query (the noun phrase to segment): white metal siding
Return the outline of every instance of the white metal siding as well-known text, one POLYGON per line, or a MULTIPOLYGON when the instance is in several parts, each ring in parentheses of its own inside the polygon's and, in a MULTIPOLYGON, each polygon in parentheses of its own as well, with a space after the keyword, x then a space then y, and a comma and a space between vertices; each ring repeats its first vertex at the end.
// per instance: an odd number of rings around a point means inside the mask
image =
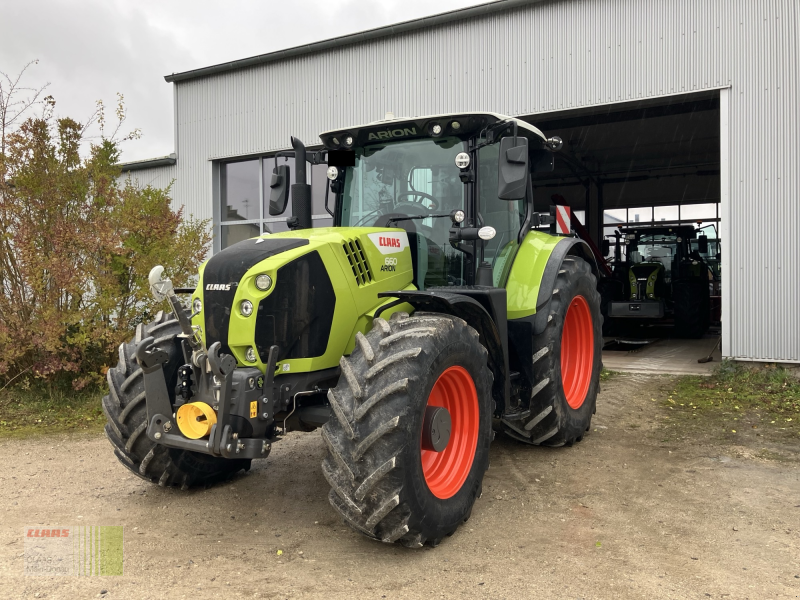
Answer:
POLYGON ((290 134, 315 144, 318 132, 382 118, 387 109, 400 116, 483 109, 515 115, 543 113, 730 86, 730 220, 723 249, 729 273, 730 326, 726 328, 726 355, 750 359, 800 361, 800 319, 796 305, 800 292, 800 208, 798 61, 799 8, 796 0, 566 0, 545 2, 385 38, 176 84, 178 168, 176 198, 198 217, 212 217, 211 160, 287 148, 290 134))
MULTIPOLYGON (((131 182, 139 187, 145 187, 149 185, 155 188, 165 189, 172 184, 171 194, 174 198, 178 192, 177 175, 177 170, 176 165, 171 165, 130 171, 124 171, 118 180, 123 183, 130 179, 131 182)), ((173 201, 173 208, 180 206, 173 201)))

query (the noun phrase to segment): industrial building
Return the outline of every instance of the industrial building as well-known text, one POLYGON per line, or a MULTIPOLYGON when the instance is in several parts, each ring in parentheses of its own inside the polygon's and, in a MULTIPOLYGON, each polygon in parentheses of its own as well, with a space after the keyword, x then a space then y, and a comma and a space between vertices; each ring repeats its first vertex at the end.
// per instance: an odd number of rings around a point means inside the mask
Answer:
MULTIPOLYGON (((661 0, 503 0, 165 77, 174 89, 175 152, 166 157, 122 165, 141 184, 164 186, 173 181, 173 202, 195 217, 213 219, 214 251, 265 231, 285 230, 285 217, 268 217, 264 191, 278 151, 289 149, 292 134, 311 146, 319 143, 318 132, 382 119, 388 110, 398 117, 472 111, 489 111, 519 117, 564 140, 553 171, 535 180, 537 202, 542 211, 555 199, 571 206, 597 240, 618 223, 655 222, 713 224, 721 241, 721 298, 722 356, 740 360, 800 362, 800 236, 800 154, 797 136, 800 123, 800 5, 794 0, 661 0)), ((310 168, 315 225, 332 223, 324 205, 325 179, 323 167, 310 168)))

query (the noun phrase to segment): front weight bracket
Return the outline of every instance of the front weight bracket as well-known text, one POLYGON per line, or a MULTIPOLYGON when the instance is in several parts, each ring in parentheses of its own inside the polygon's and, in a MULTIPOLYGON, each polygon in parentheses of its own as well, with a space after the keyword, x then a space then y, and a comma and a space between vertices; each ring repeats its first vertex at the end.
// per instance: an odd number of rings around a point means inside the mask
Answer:
POLYGON ((141 367, 144 375, 145 395, 148 423, 157 414, 165 415, 170 419, 173 412, 162 366, 169 361, 169 353, 153 346, 154 342, 154 337, 147 337, 136 346, 135 357, 141 367))

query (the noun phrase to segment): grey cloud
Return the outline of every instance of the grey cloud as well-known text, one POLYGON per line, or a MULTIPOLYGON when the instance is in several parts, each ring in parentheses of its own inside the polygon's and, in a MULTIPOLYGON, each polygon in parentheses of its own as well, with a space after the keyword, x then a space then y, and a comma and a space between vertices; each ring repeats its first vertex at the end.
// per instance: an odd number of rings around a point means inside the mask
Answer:
POLYGON ((165 155, 173 150, 172 87, 163 80, 163 75, 224 62, 475 4, 475 0, 444 0, 433 3, 422 0, 294 0, 253 3, 237 0, 223 3, 204 0, 171 2, 147 0, 137 2, 92 0, 79 2, 59 0, 27 0, 5 5, 0 30, 0 70, 14 75, 27 62, 37 57, 41 62, 30 70, 26 80, 31 86, 51 82, 48 92, 57 98, 57 113, 84 119, 93 112, 97 98, 112 106, 117 92, 124 94, 128 111, 127 128, 141 127, 143 137, 124 146, 124 161, 165 155))

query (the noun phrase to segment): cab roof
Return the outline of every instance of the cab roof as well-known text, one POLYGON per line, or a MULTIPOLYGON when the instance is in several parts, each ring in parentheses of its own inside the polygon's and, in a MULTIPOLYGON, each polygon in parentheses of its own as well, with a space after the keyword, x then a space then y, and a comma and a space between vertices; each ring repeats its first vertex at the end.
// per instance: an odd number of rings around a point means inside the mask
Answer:
POLYGON ((466 139, 495 124, 505 122, 517 124, 518 135, 526 137, 537 146, 543 144, 546 139, 543 133, 537 128, 522 120, 493 112, 475 112, 471 113, 451 113, 414 117, 405 117, 376 121, 362 125, 337 129, 321 133, 320 138, 327 149, 344 149, 376 143, 405 139, 446 137, 453 136, 466 139), (436 135, 431 131, 436 124, 442 127, 441 133, 436 135), (349 146, 344 143, 348 136, 353 137, 353 143, 349 146))

